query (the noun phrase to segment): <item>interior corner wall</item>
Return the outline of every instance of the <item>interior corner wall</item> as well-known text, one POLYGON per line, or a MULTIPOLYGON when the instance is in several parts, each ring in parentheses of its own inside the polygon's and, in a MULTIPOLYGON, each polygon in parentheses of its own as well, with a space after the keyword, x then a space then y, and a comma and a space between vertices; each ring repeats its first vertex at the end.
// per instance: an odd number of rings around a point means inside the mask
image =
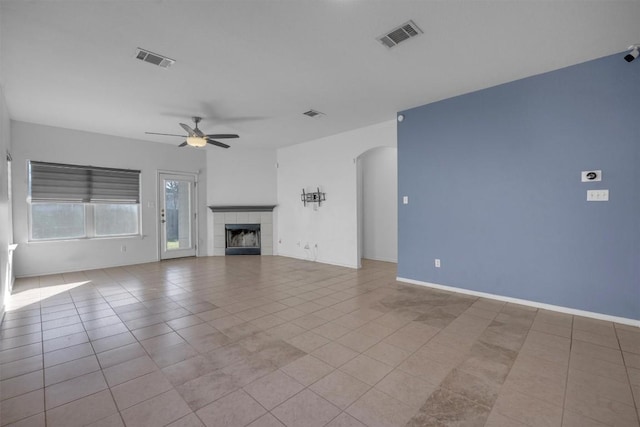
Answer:
POLYGON ((640 119, 640 62, 627 63, 618 54, 405 111, 405 119, 398 127, 399 196, 408 195, 410 203, 399 208, 399 277, 629 319, 640 319, 640 119), (609 202, 586 202, 587 190, 609 189, 609 202), (602 170, 602 182, 581 182, 581 170, 602 170), (434 268, 434 258, 441 258, 441 268, 434 268))
POLYGON ((11 121, 13 159, 12 165, 13 181, 13 207, 14 239, 18 246, 14 258, 16 276, 28 276, 126 265, 157 261, 159 256, 158 220, 159 216, 158 185, 158 171, 184 172, 198 174, 198 222, 199 234, 198 255, 205 255, 207 230, 206 199, 206 159, 199 150, 191 150, 163 144, 21 122, 11 121), (29 242, 27 191, 27 160, 141 170, 141 214, 142 236, 52 241, 29 242), (121 245, 126 245, 126 252, 121 251, 121 245))
POLYGON ((7 163, 7 153, 11 151, 10 128, 10 120, 5 101, 4 94, 0 84, 0 323, 4 317, 5 299, 10 283, 13 279, 12 274, 7 275, 9 258, 8 246, 12 243, 12 222, 10 208, 9 197, 7 163))
POLYGON ((398 207, 397 186, 397 149, 388 147, 380 147, 368 151, 361 156, 362 182, 362 254, 363 258, 389 262, 397 262, 397 211, 398 207))
POLYGON ((331 264, 358 268, 358 259, 357 158, 364 152, 372 148, 383 146, 396 147, 396 120, 385 122, 324 138, 279 149, 277 153, 277 189, 278 205, 276 209, 277 219, 277 241, 274 248, 279 255, 331 264), (300 197, 303 189, 307 192, 317 191, 326 192, 326 200, 318 207, 316 203, 303 204, 300 197))
MULTIPOLYGON (((214 205, 269 205, 276 204, 277 197, 276 180, 276 149, 240 148, 237 144, 226 150, 214 147, 207 151, 207 206, 214 205)), ((207 238, 207 251, 209 255, 213 255, 213 227, 209 227, 209 232, 207 238)), ((213 213, 207 208, 207 218, 208 224, 213 224, 213 213)))

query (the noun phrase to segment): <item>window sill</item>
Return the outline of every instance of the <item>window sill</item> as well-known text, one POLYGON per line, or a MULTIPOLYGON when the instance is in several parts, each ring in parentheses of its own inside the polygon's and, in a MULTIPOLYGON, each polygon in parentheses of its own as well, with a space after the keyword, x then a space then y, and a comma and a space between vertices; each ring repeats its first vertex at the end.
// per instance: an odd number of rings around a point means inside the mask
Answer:
POLYGON ((136 235, 108 236, 102 237, 92 237, 61 239, 54 239, 32 240, 25 242, 26 244, 59 243, 82 242, 96 241, 119 240, 142 240, 147 236, 138 234, 136 235))

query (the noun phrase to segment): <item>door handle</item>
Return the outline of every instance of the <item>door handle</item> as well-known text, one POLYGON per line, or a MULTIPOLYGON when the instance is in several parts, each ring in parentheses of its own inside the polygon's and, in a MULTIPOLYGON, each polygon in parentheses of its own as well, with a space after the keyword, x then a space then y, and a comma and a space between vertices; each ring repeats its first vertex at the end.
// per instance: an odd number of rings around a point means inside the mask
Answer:
POLYGON ((166 220, 162 219, 161 222, 161 223, 165 224, 163 223, 166 223, 166 220))

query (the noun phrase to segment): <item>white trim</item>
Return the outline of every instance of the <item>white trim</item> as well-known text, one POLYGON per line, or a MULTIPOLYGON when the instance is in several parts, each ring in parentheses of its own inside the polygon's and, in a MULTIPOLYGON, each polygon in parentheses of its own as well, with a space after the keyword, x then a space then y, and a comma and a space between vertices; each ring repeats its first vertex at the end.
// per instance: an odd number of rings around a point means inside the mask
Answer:
POLYGON ((576 309, 510 297, 498 295, 449 286, 426 282, 411 279, 396 277, 396 281, 453 292, 465 294, 519 304, 568 314, 581 316, 633 326, 640 327, 640 320, 632 319, 576 309))
POLYGON ((384 257, 368 257, 362 256, 361 259, 377 261, 393 263, 397 263, 398 261, 397 259, 393 259, 384 257))
POLYGON ((17 275, 16 278, 17 279, 44 276, 49 275, 71 273, 92 270, 97 270, 114 268, 131 266, 159 262, 156 258, 152 258, 145 260, 138 260, 131 262, 116 262, 104 264, 94 264, 83 267, 60 270, 53 270, 37 272, 32 272, 27 274, 17 275))
POLYGON ((304 257, 286 253, 279 253, 277 256, 296 259, 305 261, 321 263, 322 264, 331 265, 340 267, 344 267, 352 269, 357 269, 359 268, 352 265, 350 265, 341 263, 331 262, 324 260, 315 259, 315 260, 304 257))
POLYGON ((164 250, 163 233, 163 228, 160 219, 160 210, 164 201, 164 189, 161 185, 163 177, 171 177, 193 179, 192 184, 192 190, 193 190, 191 219, 193 228, 192 233, 192 245, 194 248, 194 256, 199 257, 200 249, 200 235, 199 224, 200 220, 199 211, 198 182, 199 172, 190 172, 170 171, 158 169, 156 176, 156 185, 157 189, 156 200, 156 210, 157 240, 158 244, 157 251, 157 260, 159 261, 192 256, 190 255, 167 256, 164 250))
POLYGON ((2 306, 0 309, 0 311, 4 312, 4 301, 6 301, 8 296, 12 294, 13 290, 13 286, 15 282, 15 275, 13 270, 13 266, 14 262, 13 259, 13 255, 19 244, 8 244, 8 254, 5 269, 5 282, 8 284, 5 288, 5 293, 2 297, 2 306))

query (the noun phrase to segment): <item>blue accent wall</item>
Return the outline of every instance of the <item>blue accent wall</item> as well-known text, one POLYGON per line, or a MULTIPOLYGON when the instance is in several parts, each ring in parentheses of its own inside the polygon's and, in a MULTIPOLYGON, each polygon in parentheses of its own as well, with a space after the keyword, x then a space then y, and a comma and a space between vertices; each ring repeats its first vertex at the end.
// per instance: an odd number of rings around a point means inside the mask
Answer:
POLYGON ((630 63, 624 62, 622 53, 404 111, 405 120, 398 124, 398 229, 399 277, 633 319, 640 319, 640 60, 630 63), (587 189, 610 189, 609 202, 586 202, 587 189), (581 183, 581 170, 603 170, 602 182, 581 183), (434 258, 441 258, 442 268, 434 268, 434 258), (402 205, 402 196, 409 196, 409 204, 402 205))

